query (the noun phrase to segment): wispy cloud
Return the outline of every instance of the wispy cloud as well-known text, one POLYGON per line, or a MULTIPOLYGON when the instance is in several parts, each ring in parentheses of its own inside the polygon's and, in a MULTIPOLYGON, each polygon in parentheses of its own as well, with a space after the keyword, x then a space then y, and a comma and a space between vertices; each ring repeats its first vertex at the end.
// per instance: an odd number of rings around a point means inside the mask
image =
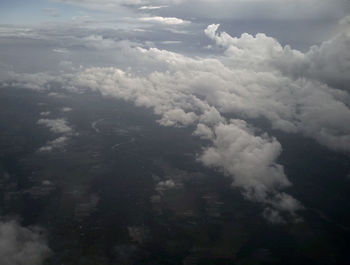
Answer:
POLYGON ((138 19, 139 21, 151 23, 156 23, 170 25, 187 25, 191 23, 190 21, 184 20, 179 18, 171 17, 165 17, 156 16, 152 17, 142 17, 138 19))

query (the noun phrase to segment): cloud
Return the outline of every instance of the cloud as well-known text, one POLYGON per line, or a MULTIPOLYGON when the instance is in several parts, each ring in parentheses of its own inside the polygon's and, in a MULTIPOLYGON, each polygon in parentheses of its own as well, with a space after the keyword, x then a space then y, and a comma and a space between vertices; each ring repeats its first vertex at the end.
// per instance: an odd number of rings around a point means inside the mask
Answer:
MULTIPOLYGON (((317 49, 324 49, 327 45, 327 41, 305 53, 292 49, 288 46, 282 47, 278 41, 263 34, 251 35, 246 33, 235 38, 224 32, 218 34, 218 25, 213 24, 205 30, 205 34, 222 50, 223 54, 206 58, 191 58, 180 54, 154 48, 147 49, 135 48, 136 59, 146 65, 158 64, 163 70, 151 72, 145 75, 140 75, 114 68, 89 68, 77 75, 73 86, 86 87, 100 92, 106 96, 111 96, 133 102, 137 105, 151 108, 160 116, 159 123, 165 126, 182 126, 197 125, 193 134, 211 141, 213 145, 205 148, 199 158, 205 165, 216 168, 233 178, 232 185, 241 189, 247 199, 260 202, 267 206, 264 216, 271 220, 277 220, 280 212, 286 212, 296 219, 296 211, 302 209, 302 205, 295 199, 283 191, 291 185, 283 170, 283 166, 275 162, 282 150, 278 141, 266 134, 258 135, 256 131, 242 119, 263 117, 270 121, 272 127, 289 133, 301 133, 334 150, 350 151, 350 111, 344 100, 348 97, 347 93, 321 78, 322 74, 313 74, 323 69, 313 55, 317 49), (224 116, 233 114, 240 119, 228 120, 224 116)), ((347 66, 346 61, 334 60, 345 52, 343 43, 338 46, 334 44, 333 48, 337 47, 334 59, 329 59, 330 64, 337 64, 344 73, 347 66)), ((330 42, 341 43, 349 36, 339 34, 330 42)))
POLYGON ((162 41, 161 44, 167 44, 165 45, 170 44, 180 44, 183 42, 181 41, 162 41))
POLYGON ((156 189, 159 193, 160 192, 174 188, 176 185, 174 181, 170 179, 169 180, 159 181, 161 182, 157 183, 156 189))
POLYGON ((168 25, 186 25, 190 23, 190 21, 187 21, 179 18, 173 17, 167 17, 155 16, 153 17, 142 17, 138 19, 138 20, 142 22, 155 23, 163 24, 168 25))
POLYGON ((343 30, 330 40, 312 48, 306 52, 295 50, 287 46, 283 47, 277 40, 261 33, 254 36, 246 33, 238 37, 234 37, 224 32, 218 32, 219 24, 214 24, 207 27, 203 33, 213 42, 214 54, 202 57, 191 57, 165 50, 132 46, 127 43, 122 51, 127 53, 128 59, 137 70, 125 70, 115 67, 92 67, 86 68, 66 78, 60 75, 60 81, 66 88, 82 91, 86 89, 98 91, 104 96, 119 98, 139 106, 150 108, 159 116, 158 123, 164 126, 189 126, 195 129, 193 134, 205 139, 203 151, 197 157, 204 165, 215 168, 232 178, 232 185, 240 189, 246 198, 263 204, 265 208, 264 216, 271 221, 289 216, 297 220, 297 211, 303 207, 296 199, 285 192, 292 184, 284 173, 283 166, 276 162, 282 150, 280 143, 273 137, 254 129, 253 125, 246 122, 259 118, 267 119, 273 129, 289 133, 298 133, 314 139, 324 146, 337 151, 350 152, 350 123, 349 96, 346 88, 348 78, 346 74, 349 64, 347 53, 350 36, 343 30))
POLYGON ((347 14, 348 14, 350 8, 346 0, 340 0, 336 2, 329 0, 245 0, 184 0, 173 2, 168 9, 172 10, 174 13, 189 17, 217 19, 254 20, 287 20, 291 21, 296 20, 307 20, 338 19, 347 14))
POLYGON ((66 144, 66 142, 70 139, 66 136, 62 136, 50 141, 48 141, 45 146, 40 147, 38 151, 41 152, 50 152, 54 150, 54 149, 58 149, 63 148, 66 144))
POLYGON ((39 91, 46 90, 50 87, 50 83, 55 80, 57 80, 57 78, 48 74, 44 73, 29 74, 23 73, 19 74, 11 71, 10 72, 2 73, 0 72, 3 76, 0 75, 3 79, 7 80, 7 85, 10 86, 17 87, 26 88, 39 91))
POLYGON ((52 113, 50 111, 46 111, 44 112, 40 112, 40 115, 43 116, 48 116, 52 113))
POLYGON ((55 133, 72 134, 73 132, 73 131, 72 127, 68 125, 67 121, 63 119, 39 119, 37 123, 41 125, 43 125, 47 126, 50 130, 51 132, 55 133))
POLYGON ((243 188, 248 198, 260 200, 264 199, 269 191, 290 186, 291 184, 284 174, 283 169, 280 165, 275 164, 275 161, 281 152, 281 146, 276 139, 270 139, 267 135, 259 136, 255 136, 253 132, 243 120, 232 120, 227 124, 220 124, 214 128, 215 137, 213 140, 213 146, 206 148, 203 153, 199 158, 206 166, 220 167, 228 175, 234 176, 232 185, 243 188))
POLYGON ((350 111, 347 106, 348 94, 335 88, 340 88, 346 84, 348 78, 346 72, 348 71, 350 59, 346 52, 347 48, 345 43, 349 43, 350 35, 342 33, 328 41, 322 43, 320 47, 314 46, 305 54, 296 50, 292 50, 289 46, 283 47, 274 39, 263 34, 252 35, 244 34, 239 38, 234 38, 225 33, 217 33, 218 25, 211 25, 205 31, 206 35, 215 41, 217 45, 224 47, 225 57, 221 59, 232 69, 236 69, 236 74, 240 74, 241 82, 246 89, 242 88, 236 83, 235 93, 229 93, 227 97, 235 96, 228 100, 221 99, 222 110, 226 112, 239 111, 252 118, 260 116, 264 116, 271 121, 273 127, 288 132, 301 132, 307 136, 314 138, 322 144, 332 149, 350 151, 350 111), (243 81, 242 76, 249 73, 245 70, 242 74, 244 68, 251 69, 250 77, 254 76, 254 83, 243 81), (326 79, 327 74, 343 85, 331 83, 331 78, 326 79), (327 48, 332 50, 332 52, 317 52, 327 48), (250 86, 258 83, 260 88, 250 86), (328 61, 327 68, 324 67, 326 59, 328 61), (339 70, 332 73, 332 69, 339 70), (320 57, 315 57, 316 52, 320 57), (333 84, 334 88, 329 87, 333 84))
POLYGON ((277 209, 282 211, 286 211, 294 215, 296 211, 302 208, 301 204, 289 195, 278 191, 291 186, 291 183, 286 176, 284 172, 283 167, 275 162, 283 149, 277 140, 269 137, 265 134, 261 136, 255 136, 253 130, 249 128, 246 122, 241 120, 230 120, 229 124, 219 124, 214 129, 215 138, 213 140, 213 146, 205 148, 199 159, 206 166, 217 168, 233 179, 232 185, 241 189, 247 199, 254 201, 263 202, 271 205, 277 209))
POLYGON ((72 108, 68 107, 62 107, 61 110, 63 112, 69 112, 73 110, 72 108))
POLYGON ((331 86, 337 87, 346 90, 350 92, 349 86, 347 85, 350 81, 350 55, 344 51, 350 50, 350 35, 349 24, 347 28, 339 34, 330 40, 323 43, 319 46, 313 46, 310 50, 306 55, 309 64, 307 64, 306 74, 310 77, 324 82, 331 86))
POLYGON ((43 8, 42 11, 45 15, 53 17, 59 17, 60 15, 60 13, 58 9, 54 8, 43 8))
POLYGON ((213 130, 204 124, 200 123, 197 126, 196 130, 192 133, 197 136, 198 136, 203 139, 208 139, 210 140, 214 138, 214 134, 213 130))
POLYGON ((15 264, 22 265, 38 265, 43 264, 44 260, 48 257, 51 251, 47 245, 44 238, 40 232, 36 229, 32 229, 20 226, 17 222, 13 221, 0 221, 0 263, 3 265, 11 265, 15 264))
POLYGON ((143 6, 139 7, 139 10, 153 10, 160 9, 168 7, 168 6, 165 5, 161 6, 153 6, 149 5, 151 6, 143 6))
MULTIPOLYGON (((42 147, 37 151, 42 152, 50 152, 55 149, 59 149, 65 147, 66 143, 70 138, 72 136, 77 134, 74 130, 68 123, 65 119, 39 119, 37 123, 41 125, 44 125, 50 129, 50 131, 56 134, 60 134, 62 135, 58 137, 53 140, 47 142, 45 146, 42 147)), ((63 110, 66 108, 63 108, 62 111, 71 111, 69 110, 63 110)))

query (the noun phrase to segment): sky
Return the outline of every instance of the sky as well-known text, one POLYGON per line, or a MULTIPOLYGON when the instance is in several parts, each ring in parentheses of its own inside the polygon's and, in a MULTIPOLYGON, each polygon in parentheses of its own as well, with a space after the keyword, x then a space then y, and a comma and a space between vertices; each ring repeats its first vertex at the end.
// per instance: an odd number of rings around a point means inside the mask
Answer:
MULTIPOLYGON (((215 169, 232 178, 232 186, 240 189, 244 198, 265 205, 264 216, 272 222, 299 221, 299 213, 304 207, 302 202, 288 194, 285 190, 293 185, 278 160, 283 148, 275 136, 261 130, 251 121, 260 118, 267 120, 273 129, 292 134, 300 134, 315 141, 332 152, 349 153, 350 149, 350 52, 350 2, 346 0, 188 0, 158 1, 136 0, 103 0, 7 1, 1 0, 0 5, 0 83, 2 87, 20 86, 34 90, 50 92, 50 84, 57 83, 65 90, 82 93, 86 91, 97 91, 106 97, 121 99, 142 107, 150 108, 159 118, 159 126, 183 127, 194 127, 193 135, 203 139, 208 143, 198 155, 198 161, 205 166, 215 169), (279 213, 287 214, 290 218, 285 221, 279 213)), ((38 123, 61 135, 40 150, 49 152, 75 134, 66 120, 39 119, 38 123)))

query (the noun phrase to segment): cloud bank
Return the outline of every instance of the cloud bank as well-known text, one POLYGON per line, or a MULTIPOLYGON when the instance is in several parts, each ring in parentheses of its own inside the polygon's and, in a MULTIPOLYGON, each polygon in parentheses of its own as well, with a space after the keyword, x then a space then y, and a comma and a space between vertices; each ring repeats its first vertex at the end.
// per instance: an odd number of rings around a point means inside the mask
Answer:
MULTIPOLYGON (((203 34, 213 42, 213 54, 203 57, 189 57, 182 54, 154 48, 147 49, 126 43, 119 48, 137 68, 125 70, 117 67, 89 67, 68 76, 61 76, 55 81, 74 91, 87 89, 99 92, 106 97, 113 97, 131 102, 138 106, 150 108, 159 116, 158 123, 163 126, 173 126, 178 127, 189 126, 194 128, 193 134, 208 141, 198 159, 206 166, 215 168, 232 178, 232 185, 240 189, 247 200, 263 203, 264 209, 263 215, 272 222, 283 222, 286 216, 298 221, 297 211, 303 208, 300 202, 285 192, 292 184, 285 174, 282 166, 277 161, 283 148, 276 138, 259 131, 247 122, 260 118, 267 120, 273 129, 280 130, 287 133, 299 133, 316 141, 320 144, 335 151, 350 152, 350 116, 348 87, 349 57, 347 53, 350 47, 350 37, 347 26, 331 39, 318 46, 313 46, 306 52, 295 50, 287 46, 283 47, 277 40, 260 33, 255 36, 245 33, 236 38, 218 30, 219 24, 211 24, 205 30, 203 34)), ((44 119, 39 123, 46 124, 53 132, 62 133, 62 138, 71 133, 64 122, 44 119)), ((45 80, 53 79, 43 75, 43 80, 29 76, 22 77, 24 85, 34 83, 34 88, 46 85, 45 80)))
POLYGON ((350 8, 346 0, 331 1, 331 0, 245 0, 159 0, 152 1, 148 0, 55 0, 59 2, 74 4, 94 10, 102 10, 110 12, 117 12, 122 8, 126 8, 138 11, 143 11, 162 10, 165 5, 167 8, 163 10, 177 16, 212 18, 256 19, 293 20, 308 19, 339 18, 347 14, 350 8))

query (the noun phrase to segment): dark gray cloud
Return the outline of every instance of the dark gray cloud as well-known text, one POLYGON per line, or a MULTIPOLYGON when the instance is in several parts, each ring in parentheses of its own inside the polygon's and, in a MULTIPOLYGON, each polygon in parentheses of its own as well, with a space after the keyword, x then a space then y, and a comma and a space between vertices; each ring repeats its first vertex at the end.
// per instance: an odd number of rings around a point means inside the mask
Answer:
POLYGON ((0 221, 0 263, 3 265, 12 265, 16 264, 21 265, 39 265, 43 264, 44 260, 50 255, 50 250, 46 243, 45 239, 42 234, 38 228, 28 228, 20 226, 17 222, 13 221, 0 221))

